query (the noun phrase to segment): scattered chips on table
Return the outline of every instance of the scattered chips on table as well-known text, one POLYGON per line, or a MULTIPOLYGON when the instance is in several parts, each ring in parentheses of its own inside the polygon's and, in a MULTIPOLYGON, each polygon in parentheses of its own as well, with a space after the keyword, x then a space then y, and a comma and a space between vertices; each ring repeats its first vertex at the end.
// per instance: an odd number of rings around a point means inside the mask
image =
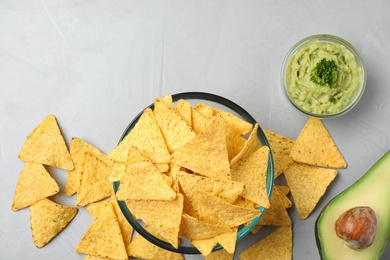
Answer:
POLYGON ((288 227, 280 227, 262 239, 243 251, 239 255, 239 259, 242 260, 265 259, 290 260, 292 259, 292 227, 290 226, 288 227))
POLYGON ((100 207, 94 209, 93 221, 84 235, 76 247, 76 252, 83 254, 102 257, 127 260, 128 258, 127 251, 122 236, 120 227, 112 205, 110 202, 100 203, 100 207))
POLYGON ((30 206, 30 223, 33 240, 36 246, 40 248, 44 246, 48 243, 55 237, 71 222, 78 212, 78 208, 74 207, 66 206, 58 204, 49 199, 45 198, 30 206))
POLYGON ((13 201, 12 206, 12 210, 16 211, 29 206, 40 200, 56 194, 58 193, 60 189, 57 183, 42 164, 32 163, 25 163, 25 164, 21 172, 15 189, 13 201))
POLYGON ((317 167, 309 165, 299 164, 295 163, 287 169, 284 173, 285 177, 290 188, 293 199, 298 212, 300 219, 306 219, 314 209, 318 202, 324 194, 329 185, 333 181, 337 174, 337 170, 333 169, 329 169, 317 167))
POLYGON ((23 161, 43 164, 65 169, 71 171, 74 167, 70 154, 54 115, 48 115, 27 137, 27 139, 24 143, 18 155, 19 159, 23 161))
POLYGON ((289 166, 293 164, 294 161, 290 155, 291 150, 294 144, 294 141, 288 138, 273 132, 267 130, 263 130, 266 136, 270 146, 272 152, 274 164, 274 178, 276 178, 282 174, 289 166))
POLYGON ((290 154, 294 161, 307 164, 331 168, 346 168, 347 164, 341 153, 332 138, 328 131, 325 127, 321 119, 310 117, 306 124, 297 138, 290 154))

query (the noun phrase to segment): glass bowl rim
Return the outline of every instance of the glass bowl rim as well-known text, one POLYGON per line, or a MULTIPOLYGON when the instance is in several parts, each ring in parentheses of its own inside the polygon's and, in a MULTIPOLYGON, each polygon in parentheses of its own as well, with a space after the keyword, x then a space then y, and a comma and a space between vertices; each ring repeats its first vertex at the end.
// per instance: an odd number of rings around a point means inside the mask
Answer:
MULTIPOLYGON (((170 244, 154 236, 146 230, 144 228, 133 216, 124 201, 116 200, 125 218, 136 231, 147 240, 153 244, 159 247, 173 252, 185 254, 202 254, 196 247, 186 246, 179 246, 177 249, 170 244)), ((203 92, 181 92, 183 93, 171 94, 174 103, 180 99, 184 99, 188 100, 197 99, 218 103, 227 107, 238 114, 240 116, 246 121, 253 124, 257 122, 249 113, 240 106, 232 101, 223 97, 214 94, 203 92)), ((268 146, 270 150, 268 158, 268 162, 266 190, 269 200, 271 196, 274 184, 274 170, 273 159, 270 146, 265 134, 259 124, 257 134, 262 144, 268 146)), ((249 226, 243 226, 237 233, 237 242, 244 238, 256 225, 266 210, 263 206, 257 208, 262 211, 260 215, 254 218, 249 226)), ((128 125, 120 138, 119 142, 121 142, 138 121, 143 112, 147 108, 154 108, 153 102, 138 114, 128 125)), ((113 182, 114 193, 116 193, 120 185, 120 181, 113 182)), ((215 251, 222 249, 221 245, 217 244, 213 249, 215 251)))
POLYGON ((365 64, 363 59, 359 51, 349 42, 341 37, 329 34, 315 34, 304 38, 299 41, 293 45, 287 53, 282 63, 281 72, 281 82, 283 87, 283 91, 286 97, 293 106, 299 111, 309 116, 324 119, 334 118, 345 114, 353 108, 359 101, 363 95, 366 87, 367 79, 367 73, 365 64), (288 93, 286 81, 286 73, 290 59, 296 54, 301 47, 310 42, 317 40, 323 42, 336 43, 342 45, 354 55, 356 63, 361 70, 360 83, 357 91, 354 97, 347 106, 346 106, 341 110, 333 114, 318 114, 307 111, 303 109, 298 105, 294 102, 288 93))

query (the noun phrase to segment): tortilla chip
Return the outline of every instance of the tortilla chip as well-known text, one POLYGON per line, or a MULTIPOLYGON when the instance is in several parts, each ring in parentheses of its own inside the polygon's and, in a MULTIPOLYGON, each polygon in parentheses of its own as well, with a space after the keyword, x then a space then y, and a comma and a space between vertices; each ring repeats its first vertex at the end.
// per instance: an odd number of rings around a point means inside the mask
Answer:
POLYGON ((209 255, 205 256, 204 257, 205 260, 233 260, 234 255, 233 254, 229 254, 226 250, 222 249, 221 250, 215 251, 210 253, 209 255))
POLYGON ((192 127, 192 108, 190 102, 186 100, 182 99, 179 99, 177 103, 175 108, 174 109, 183 119, 187 124, 187 125, 192 127))
POLYGON ((194 109, 193 108, 191 114, 192 128, 196 134, 206 131, 213 121, 213 118, 214 117, 205 115, 199 112, 194 109))
POLYGON ((92 154, 107 164, 113 163, 107 158, 105 154, 98 149, 92 145, 81 139, 74 136, 71 140, 70 149, 70 153, 72 160, 74 163, 74 169, 69 171, 68 172, 68 176, 65 187, 64 191, 66 195, 70 196, 79 191, 82 178, 83 166, 84 161, 86 152, 92 154))
POLYGON ((272 152, 274 164, 274 178, 276 178, 282 174, 288 167, 294 163, 293 159, 290 155, 291 150, 294 145, 294 141, 293 140, 275 133, 264 129, 264 133, 266 136, 268 141, 272 152))
POLYGON ((252 124, 236 116, 229 112, 213 108, 214 110, 214 115, 218 116, 219 115, 223 117, 226 127, 228 128, 231 135, 239 135, 243 136, 247 134, 252 130, 253 126, 252 124))
POLYGON ((236 226, 232 231, 218 235, 215 237, 218 243, 230 254, 234 254, 236 247, 237 237, 237 233, 238 229, 236 226))
POLYGON ((215 237, 212 238, 199 240, 193 240, 192 243, 200 252, 202 255, 204 257, 210 254, 214 248, 217 244, 218 243, 215 237))
POLYGON ((258 123, 256 123, 252 130, 252 131, 247 140, 244 146, 238 154, 230 161, 230 165, 232 166, 233 165, 238 161, 248 156, 255 151, 256 148, 259 141, 258 140, 257 134, 258 128, 258 123))
POLYGON ((274 187, 270 201, 270 208, 267 209, 262 216, 257 224, 257 226, 291 226, 292 222, 290 217, 286 209, 285 205, 281 199, 282 195, 279 190, 275 185, 274 187))
POLYGON ((294 161, 311 165, 332 168, 346 168, 347 164, 341 153, 337 147, 328 131, 325 127, 321 119, 310 117, 295 142, 290 154, 294 161))
MULTIPOLYGON (((130 252, 130 256, 137 258, 145 259, 166 260, 184 260, 184 256, 182 254, 169 251, 159 247, 151 243, 140 235, 136 234, 131 244, 129 245, 128 250, 130 252)), ((146 230, 149 232, 153 232, 147 226, 146 230)))
POLYGON ((254 152, 247 157, 240 160, 233 165, 231 169, 232 180, 246 184, 243 193, 240 195, 246 198, 265 208, 269 208, 270 205, 266 189, 266 185, 268 164, 269 146, 262 146, 254 152))
POLYGON ((159 99, 155 99, 154 104, 154 114, 157 122, 160 128, 169 152, 171 153, 178 149, 186 144, 195 137, 195 133, 182 117, 173 109, 167 106, 159 99))
POLYGON ((125 173, 126 169, 126 162, 121 162, 113 161, 112 168, 110 175, 107 177, 107 181, 112 182, 120 181, 125 173))
POLYGON ((289 227, 281 227, 277 229, 271 233, 248 248, 243 251, 239 254, 239 259, 242 260, 265 259, 292 260, 292 226, 289 227))
POLYGON ((161 98, 160 100, 168 107, 171 108, 173 108, 173 100, 171 95, 169 94, 164 94, 161 98))
POLYGON ((226 134, 226 144, 228 152, 228 156, 229 162, 240 153, 243 149, 248 140, 243 137, 238 135, 230 135, 226 134))
POLYGON ((23 161, 43 164, 65 169, 71 171, 74 167, 70 154, 54 115, 48 115, 27 137, 27 139, 23 145, 18 155, 19 159, 23 161))
POLYGON ((206 116, 214 116, 214 109, 210 106, 209 106, 205 104, 200 103, 196 104, 196 105, 194 109, 198 112, 206 116))
POLYGON ((158 170, 162 173, 167 173, 169 170, 169 164, 167 163, 156 163, 154 164, 158 170))
MULTIPOLYGON (((121 232, 124 244, 126 248, 127 249, 132 240, 133 233, 134 229, 133 228, 127 220, 125 216, 123 214, 119 206, 117 201, 114 199, 113 199, 109 201, 112 205, 116 216, 118 221, 118 222, 121 232)), ((127 252, 128 256, 130 256, 129 252, 127 252)))
POLYGON ((182 189, 184 193, 191 195, 195 190, 200 190, 211 193, 216 196, 232 204, 244 190, 244 184, 239 182, 231 181, 223 181, 211 178, 196 175, 187 173, 180 171, 177 175, 178 180, 182 189))
POLYGON ((220 118, 215 118, 214 122, 209 127, 206 131, 199 134, 192 140, 189 143, 175 151, 172 155, 172 162, 188 169, 201 175, 222 180, 231 180, 230 169, 228 158, 224 128, 220 118))
POLYGON ((23 208, 27 207, 44 198, 51 196, 58 193, 60 189, 56 181, 50 175, 42 164, 32 163, 25 163, 25 164, 21 172, 15 189, 13 201, 12 206, 12 210, 16 211, 23 208))
POLYGON ((118 146, 107 155, 109 159, 111 159, 115 161, 126 162, 128 158, 128 152, 130 147, 136 147, 141 153, 147 157, 154 163, 168 163, 170 160, 170 156, 162 134, 158 125, 155 117, 153 112, 150 108, 146 108, 143 113, 134 127, 119 144, 118 146))
POLYGON ((109 165, 106 161, 101 160, 95 156, 87 152, 85 155, 85 159, 84 163, 81 184, 77 196, 76 201, 76 205, 80 207, 99 201, 103 199, 107 198, 113 194, 113 190, 112 185, 106 178, 111 174, 112 168, 112 164, 108 161, 109 165))
POLYGON ((275 185, 274 188, 277 189, 280 196, 281 201, 285 208, 291 208, 292 206, 292 202, 287 196, 290 192, 289 187, 286 185, 280 186, 282 185, 275 185))
POLYGON ((97 211, 93 216, 93 221, 76 248, 77 253, 110 258, 127 260, 128 258, 125 246, 123 240, 119 224, 112 205, 111 203, 101 203, 97 211))
POLYGON ((317 167, 303 164, 299 164, 295 163, 286 170, 284 174, 289 187, 290 187, 291 193, 292 196, 299 215, 300 219, 306 219, 314 209, 319 201, 326 191, 328 187, 333 181, 337 174, 337 170, 317 167))
POLYGON ((200 191, 193 191, 192 205, 195 210, 196 214, 194 217, 196 217, 202 221, 210 224, 225 227, 236 227, 242 224, 250 221, 261 214, 261 211, 256 209, 250 209, 233 205, 209 193, 200 191))
POLYGON ((171 201, 165 200, 127 200, 126 203, 131 213, 138 219, 142 219, 145 224, 151 228, 157 231, 159 235, 172 244, 173 247, 178 248, 178 236, 179 230, 183 209, 183 195, 178 192, 176 199, 171 201))
MULTIPOLYGON (((132 199, 139 200, 172 200, 176 198, 176 192, 172 189, 170 185, 165 179, 162 173, 157 169, 155 165, 145 157, 142 158, 145 158, 138 163, 128 164, 126 166, 125 173, 120 181, 120 185, 117 191, 116 196, 118 200, 128 200, 132 199)), ((132 148, 133 150, 132 154, 137 154, 137 150, 132 148)))
POLYGON ((197 240, 210 238, 225 233, 231 232, 231 229, 227 227, 221 227, 208 224, 203 222, 196 218, 184 213, 182 216, 180 227, 179 236, 187 239, 191 241, 193 240, 197 240))
POLYGON ((36 247, 40 248, 44 246, 48 243, 62 231, 73 219, 78 212, 78 208, 61 205, 54 202, 49 199, 45 198, 30 206, 30 224, 33 240, 36 247))

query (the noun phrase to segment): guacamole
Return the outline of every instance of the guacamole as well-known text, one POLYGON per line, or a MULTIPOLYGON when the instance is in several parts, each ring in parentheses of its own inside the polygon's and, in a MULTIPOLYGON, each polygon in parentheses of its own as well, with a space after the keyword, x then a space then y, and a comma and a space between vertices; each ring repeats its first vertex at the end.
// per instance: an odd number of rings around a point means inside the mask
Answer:
POLYGON ((317 40, 308 43, 301 47, 295 55, 290 58, 286 73, 286 82, 288 94, 294 103, 302 109, 310 113, 323 115, 334 114, 340 111, 348 105, 353 100, 360 85, 361 71, 355 60, 354 55, 342 45, 334 43, 322 42, 317 40))

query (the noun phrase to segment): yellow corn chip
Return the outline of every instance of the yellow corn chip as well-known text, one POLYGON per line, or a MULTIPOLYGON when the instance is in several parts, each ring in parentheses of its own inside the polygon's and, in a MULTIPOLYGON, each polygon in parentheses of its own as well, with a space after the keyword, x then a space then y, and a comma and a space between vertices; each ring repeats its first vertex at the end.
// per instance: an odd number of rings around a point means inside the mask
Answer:
POLYGON ((60 189, 56 181, 52 178, 43 165, 35 163, 25 163, 25 164, 21 172, 15 189, 12 207, 12 210, 16 211, 31 205, 36 202, 42 199, 53 195, 58 193, 60 189))
POLYGON ((66 144, 60 130, 54 115, 48 115, 28 136, 19 153, 18 156, 22 161, 28 162, 39 163, 69 170, 72 170, 74 166, 66 144))
POLYGON ((234 254, 236 247, 237 237, 237 233, 238 229, 236 226, 232 231, 222 234, 218 235, 215 237, 218 243, 230 254, 234 254))
POLYGON ((254 152, 247 157, 240 160, 233 165, 231 169, 232 180, 244 183, 245 187, 242 196, 268 209, 270 205, 266 189, 267 172, 268 164, 268 160, 269 150, 268 146, 262 146, 254 152))
POLYGON ((191 120, 192 124, 192 128, 196 134, 206 131, 209 126, 213 122, 213 118, 214 117, 205 115, 199 112, 194 109, 192 109, 191 116, 192 114, 191 120))
POLYGON ((290 154, 294 161, 307 164, 318 166, 334 168, 346 168, 347 164, 328 131, 325 127, 321 119, 315 118, 310 117, 303 129, 296 140, 294 145, 291 150, 290 154))
POLYGON ((180 227, 179 236, 185 238, 189 239, 190 241, 195 240, 205 239, 217 236, 218 235, 230 232, 232 232, 231 228, 225 227, 221 227, 208 224, 201 221, 189 215, 184 213, 182 216, 180 227))
MULTIPOLYGON (((229 112, 228 112, 214 108, 214 115, 221 115, 225 122, 225 124, 228 130, 231 134, 232 135, 239 135, 243 136, 247 134, 252 130, 253 126, 253 125, 238 117, 229 112)), ((229 133, 228 136, 230 135, 229 133)))
POLYGON ((159 99, 155 99, 154 104, 154 114, 157 122, 160 127, 162 134, 164 138, 169 151, 171 153, 186 144, 195 137, 195 133, 182 117, 173 109, 167 106, 159 99))
POLYGON ((111 159, 115 161, 126 162, 128 158, 128 152, 130 147, 136 147, 143 154, 147 157, 154 163, 168 163, 170 160, 170 156, 164 139, 162 135, 153 112, 149 107, 143 113, 134 127, 119 144, 115 149, 110 152, 107 156, 111 159))
POLYGON ((229 160, 230 161, 240 153, 240 152, 244 147, 247 141, 244 137, 237 135, 228 135, 227 133, 226 142, 228 152, 228 156, 229 160))
POLYGON ((282 196, 280 193, 279 189, 275 186, 274 187, 270 201, 270 208, 267 209, 257 224, 257 226, 290 226, 293 224, 292 223, 291 219, 281 198, 282 196))
POLYGON ((209 255, 217 244, 218 243, 215 237, 212 238, 199 240, 193 240, 192 243, 195 247, 199 250, 203 257, 205 257, 209 255))
MULTIPOLYGON (((176 196, 176 192, 172 189, 170 185, 165 179, 162 173, 157 169, 155 165, 145 157, 139 163, 127 164, 126 166, 125 173, 120 181, 120 185, 117 191, 116 196, 118 200, 142 199, 149 200, 173 200, 176 196)), ((132 154, 136 154, 135 148, 132 154)))
POLYGON ((233 205, 254 209, 256 208, 256 204, 254 202, 247 199, 241 196, 239 196, 233 203, 233 205))
POLYGON ((156 231, 158 234, 170 243, 176 248, 178 247, 178 236, 181 219, 183 211, 183 195, 178 192, 176 199, 168 201, 160 200, 127 200, 126 203, 131 213, 138 219, 142 219, 145 224, 156 231))
POLYGON ((192 110, 190 102, 186 100, 180 99, 177 103, 175 108, 174 109, 183 119, 187 124, 187 125, 192 127, 192 110))
POLYGON ((233 254, 229 254, 226 250, 222 249, 221 250, 215 251, 210 253, 209 255, 205 256, 204 257, 205 260, 233 260, 234 255, 233 254))
POLYGON ((196 190, 200 190, 211 193, 216 196, 221 198, 230 203, 234 202, 242 192, 244 189, 244 184, 239 182, 231 181, 223 181, 211 178, 196 175, 187 173, 180 171, 177 176, 179 182, 182 189, 185 194, 190 194, 196 190))
POLYGON ((256 123, 252 130, 252 131, 247 140, 245 143, 245 144, 241 151, 240 151, 230 162, 231 167, 233 165, 238 161, 243 158, 247 157, 249 155, 254 152, 258 144, 257 132, 258 130, 258 123, 256 123))
POLYGON ((125 173, 126 169, 126 162, 121 162, 113 161, 112 166, 112 170, 110 174, 107 178, 107 179, 109 182, 113 182, 120 181, 125 173))
POLYGON ((206 116, 214 116, 214 109, 210 106, 209 106, 205 104, 200 103, 196 104, 196 105, 194 109, 198 112, 206 116))
POLYGON ((35 245, 39 248, 43 247, 48 243, 62 231, 73 219, 78 212, 78 209, 75 207, 71 207, 58 204, 46 198, 45 198, 30 206, 30 223, 32 235, 35 245))
POLYGON ((85 155, 85 159, 83 167, 83 171, 81 183, 77 196, 76 201, 76 205, 80 207, 99 201, 103 199, 107 198, 113 194, 113 190, 112 185, 106 178, 111 174, 112 168, 112 164, 108 164, 95 156, 87 152, 85 155))
POLYGON ((290 188, 293 199, 300 219, 306 219, 314 209, 319 201, 326 191, 328 187, 333 181, 337 174, 337 170, 323 168, 302 164, 295 163, 287 169, 284 173, 287 183, 290 188))
POLYGON ((294 163, 293 159, 290 155, 291 150, 294 144, 294 141, 288 138, 267 130, 264 130, 264 134, 266 135, 268 141, 272 152, 274 164, 274 178, 276 178, 282 174, 288 167, 294 163))
POLYGON ((172 155, 172 162, 188 169, 201 175, 222 180, 230 180, 231 178, 224 130, 223 124, 220 118, 215 118, 214 122, 209 127, 206 131, 199 134, 192 140, 189 143, 175 151, 172 155))
POLYGON ((290 190, 288 186, 286 185, 275 185, 274 187, 276 190, 277 188, 280 195, 280 199, 282 200, 282 204, 283 204, 285 208, 291 208, 292 206, 292 202, 287 196, 290 192, 290 190))
POLYGON ((92 154, 109 165, 109 164, 113 163, 108 159, 107 159, 106 155, 98 149, 92 145, 81 139, 76 137, 71 138, 70 150, 70 154, 72 159, 74 163, 74 169, 69 171, 68 172, 68 176, 65 187, 64 191, 66 195, 70 196, 79 191, 82 178, 83 166, 84 161, 86 152, 92 154))
POLYGON ((158 170, 162 173, 167 173, 169 170, 169 164, 167 163, 156 163, 154 164, 158 170))
MULTIPOLYGON (((140 235, 136 234, 131 244, 129 245, 128 250, 130 252, 130 256, 137 258, 145 259, 166 260, 184 260, 184 256, 182 254, 169 251, 159 247, 151 243, 140 235)), ((146 231, 153 233, 153 232, 150 228, 146 227, 146 231)))
POLYGON ((161 99, 161 100, 167 107, 172 108, 173 108, 173 100, 171 95, 170 94, 166 94, 162 96, 161 99))
POLYGON ((202 221, 210 224, 225 227, 236 227, 242 224, 250 221, 257 216, 260 215, 261 211, 256 209, 250 209, 233 205, 209 193, 200 191, 194 191, 192 197, 192 205, 194 209, 196 214, 194 217, 196 217, 202 221))
POLYGON ((111 203, 101 203, 99 206, 94 212, 92 225, 91 224, 76 248, 77 253, 116 259, 120 259, 127 260, 128 258, 118 221, 111 203))
POLYGON ((271 233, 248 248, 243 251, 239 254, 239 259, 242 260, 265 259, 290 260, 292 259, 292 226, 288 227, 280 227, 271 233))

